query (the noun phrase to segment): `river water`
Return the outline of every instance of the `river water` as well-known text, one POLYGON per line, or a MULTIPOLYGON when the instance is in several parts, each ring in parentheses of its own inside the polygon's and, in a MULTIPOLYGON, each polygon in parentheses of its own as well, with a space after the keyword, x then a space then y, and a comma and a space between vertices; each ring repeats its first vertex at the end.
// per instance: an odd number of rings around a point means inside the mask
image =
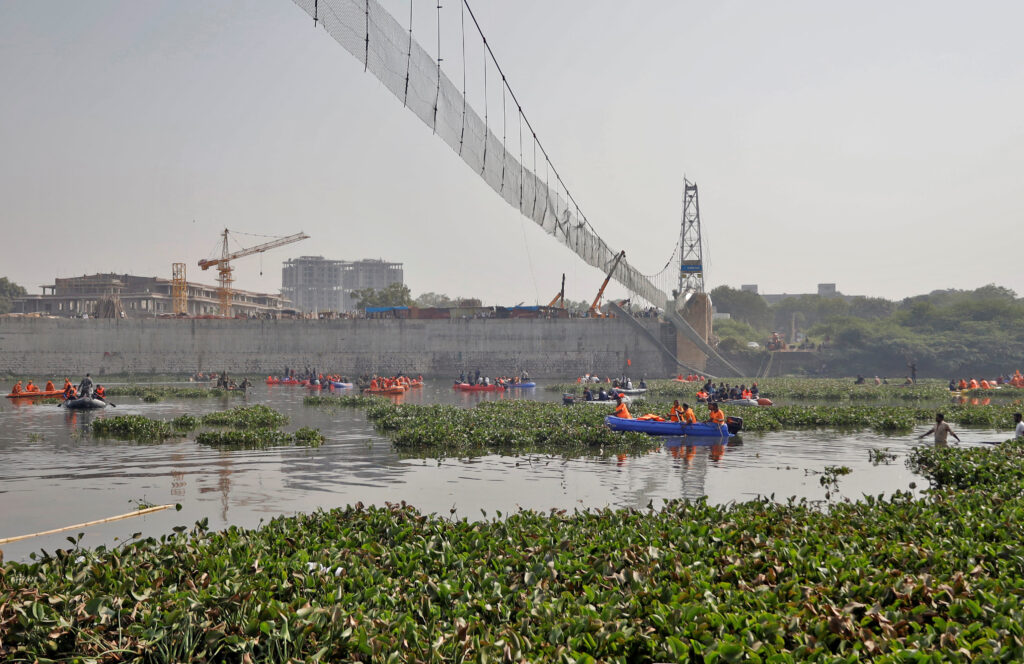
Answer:
MULTIPOLYGON (((216 529, 232 525, 253 527, 276 516, 362 503, 407 502, 426 512, 474 519, 522 509, 569 509, 660 506, 665 499, 706 497, 714 504, 760 497, 825 499, 820 472, 828 466, 849 466, 854 472, 840 479, 840 498, 907 490, 912 483, 925 484, 904 466, 905 455, 918 441, 912 435, 890 436, 821 430, 743 435, 742 444, 684 446, 672 439, 643 456, 566 459, 548 455, 488 456, 471 459, 401 459, 360 410, 304 407, 305 388, 257 385, 246 402, 265 404, 290 416, 289 430, 305 425, 320 429, 329 440, 320 448, 284 447, 261 450, 224 451, 197 445, 192 436, 152 445, 91 437, 88 424, 96 418, 135 413, 161 419, 226 409, 243 403, 238 399, 181 399, 149 404, 128 396, 114 399, 117 409, 73 413, 49 404, 0 403, 0 539, 132 512, 140 502, 157 505, 177 502, 182 508, 0 546, 6 559, 26 559, 34 551, 69 547, 67 537, 83 532, 82 546, 115 545, 136 532, 155 537, 204 518, 216 529), (889 464, 872 465, 868 450, 887 448, 898 457, 889 464)), ((561 396, 540 389, 502 395, 455 393, 448 385, 429 385, 405 398, 406 403, 449 403, 470 406, 483 399, 509 398, 558 400, 561 396)), ((1006 438, 991 431, 959 432, 967 445, 1006 438)))

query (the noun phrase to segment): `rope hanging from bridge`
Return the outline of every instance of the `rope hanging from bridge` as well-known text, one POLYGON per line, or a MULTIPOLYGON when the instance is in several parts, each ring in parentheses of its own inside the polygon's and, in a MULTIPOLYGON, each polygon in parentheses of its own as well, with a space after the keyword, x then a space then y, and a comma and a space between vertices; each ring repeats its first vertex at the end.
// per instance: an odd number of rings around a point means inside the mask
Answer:
MULTIPOLYGON (((590 265, 606 272, 617 253, 597 234, 569 190, 525 114, 493 52, 469 3, 463 0, 461 10, 474 30, 461 34, 462 53, 475 52, 464 45, 468 35, 478 39, 483 46, 482 81, 484 88, 482 116, 467 99, 466 56, 464 56, 462 90, 452 81, 442 67, 440 15, 437 24, 438 54, 433 58, 413 36, 411 2, 409 27, 404 27, 375 0, 294 0, 369 71, 444 141, 507 202, 559 240, 590 265), (501 79, 503 125, 501 138, 496 135, 490 121, 486 87, 490 81, 489 68, 501 79), (508 147, 506 97, 510 100, 520 123, 519 158, 508 147), (532 159, 531 167, 526 166, 526 158, 532 159)), ((666 305, 668 294, 626 261, 622 261, 613 278, 642 299, 660 308, 666 305)))

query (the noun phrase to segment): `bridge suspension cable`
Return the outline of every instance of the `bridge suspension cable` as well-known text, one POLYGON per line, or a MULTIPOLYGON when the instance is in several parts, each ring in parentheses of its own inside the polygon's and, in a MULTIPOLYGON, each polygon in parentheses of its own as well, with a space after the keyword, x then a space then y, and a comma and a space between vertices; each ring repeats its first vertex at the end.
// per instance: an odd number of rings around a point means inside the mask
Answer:
MULTIPOLYGON (((437 56, 432 56, 414 37, 412 0, 410 4, 409 25, 404 27, 376 0, 292 0, 337 41, 440 138, 505 201, 573 251, 588 264, 606 273, 618 254, 597 233, 580 208, 529 121, 467 0, 459 0, 475 31, 469 34, 480 43, 472 49, 466 45, 466 21, 460 21, 457 55, 462 53, 461 91, 442 67, 440 1, 437 7, 437 56), (467 101, 467 53, 482 53, 483 115, 467 101), (500 139, 491 117, 488 87, 495 74, 500 80, 502 126, 500 139), (510 127, 509 110, 516 116, 510 127), (530 156, 532 168, 525 163, 530 156)), ((677 314, 677 301, 668 297, 667 291, 623 259, 616 270, 613 278, 641 299, 665 310, 667 318, 705 353, 729 365, 677 314)), ((667 275, 664 269, 658 279, 664 281, 667 275)))
MULTIPOLYGON (((581 210, 526 115, 495 56, 469 3, 462 0, 471 30, 463 31, 457 51, 484 54, 482 85, 490 85, 495 75, 500 81, 502 101, 502 137, 495 133, 486 96, 482 115, 477 111, 441 66, 440 48, 435 58, 415 39, 412 24, 403 26, 375 0, 294 0, 386 87, 445 142, 507 202, 569 248, 590 265, 606 272, 617 253, 599 236, 581 210), (519 124, 519 136, 508 136, 508 110, 515 116, 512 129, 519 124), (467 37, 477 40, 482 50, 460 45, 467 37), (518 145, 509 145, 509 139, 518 139, 518 145)), ((663 308, 669 296, 629 263, 624 260, 616 272, 615 279, 650 304, 663 308)))

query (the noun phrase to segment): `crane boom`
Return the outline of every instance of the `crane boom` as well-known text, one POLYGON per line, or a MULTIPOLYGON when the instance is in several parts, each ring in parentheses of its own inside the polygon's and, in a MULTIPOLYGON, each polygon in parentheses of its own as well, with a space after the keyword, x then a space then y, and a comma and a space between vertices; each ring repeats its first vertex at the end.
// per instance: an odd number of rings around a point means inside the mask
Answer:
POLYGON ((205 270, 213 266, 227 261, 265 251, 305 239, 310 237, 306 234, 302 232, 296 234, 276 239, 269 242, 244 249, 239 250, 215 259, 205 259, 199 261, 199 266, 205 270))
POLYGON ((218 287, 219 313, 223 316, 231 316, 231 308, 232 292, 231 285, 234 280, 232 274, 234 268, 230 264, 231 260, 254 254, 259 253, 308 238, 309 236, 302 232, 292 235, 275 239, 265 243, 233 252, 229 250, 228 240, 229 230, 225 228, 221 235, 223 240, 221 257, 213 259, 202 259, 197 264, 204 270, 216 266, 218 270, 218 287))
POLYGON ((616 257, 605 279, 588 311, 589 314, 593 316, 597 314, 597 307, 607 286, 621 261, 625 256, 625 252, 623 249, 616 257))

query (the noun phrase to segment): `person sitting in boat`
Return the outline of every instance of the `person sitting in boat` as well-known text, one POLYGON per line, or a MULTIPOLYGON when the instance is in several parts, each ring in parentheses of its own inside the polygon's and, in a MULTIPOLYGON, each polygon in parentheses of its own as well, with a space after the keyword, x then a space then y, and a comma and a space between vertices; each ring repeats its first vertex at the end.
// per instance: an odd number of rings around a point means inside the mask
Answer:
POLYGON ((647 386, 644 378, 641 378, 639 385, 640 390, 641 389, 647 389, 647 386))
POLYGON ((697 423, 697 419, 695 414, 692 408, 687 403, 683 403, 683 407, 682 422, 685 424, 693 424, 697 423))
POLYGON ((631 390, 635 389, 634 388, 631 379, 627 378, 625 382, 625 384, 624 389, 631 390))
POLYGON ((590 401, 594 400, 594 396, 592 392, 589 387, 585 388, 583 393, 583 397, 585 401, 590 401))
POLYGON ((969 383, 970 390, 971 389, 979 389, 979 383, 976 378, 972 378, 969 383))
POLYGON ((52 392, 56 391, 56 389, 52 381, 53 380, 48 380, 44 388, 45 393, 46 392, 52 392))
POLYGON ((93 394, 93 398, 101 400, 105 400, 105 390, 102 385, 97 385, 93 394))
POLYGON ((709 406, 709 418, 708 422, 713 424, 720 425, 725 424, 725 416, 716 403, 711 403, 709 406))
POLYGON ((23 392, 22 383, 19 379, 12 389, 11 394, 14 395, 20 394, 23 392))
POLYGON ((904 381, 903 386, 909 386, 913 385, 913 382, 909 376, 906 376, 904 381))
POLYGON ((625 403, 624 403, 621 395, 616 395, 616 405, 613 416, 625 419, 632 419, 632 417, 625 403))
POLYGON ((76 394, 74 386, 70 382, 66 382, 63 392, 62 396, 64 400, 71 400, 75 398, 76 394))
POLYGON ((603 386, 599 391, 598 398, 599 401, 608 401, 609 397, 608 393, 603 386))
POLYGON ((30 379, 25 387, 25 392, 30 393, 35 393, 40 391, 38 387, 34 384, 32 380, 30 379))
POLYGON ((675 422, 681 422, 683 415, 685 411, 680 404, 678 400, 674 400, 674 401, 670 409, 668 419, 675 422))
POLYGON ((752 391, 744 386, 741 392, 741 398, 744 399, 748 400, 753 398, 752 395, 752 391))

